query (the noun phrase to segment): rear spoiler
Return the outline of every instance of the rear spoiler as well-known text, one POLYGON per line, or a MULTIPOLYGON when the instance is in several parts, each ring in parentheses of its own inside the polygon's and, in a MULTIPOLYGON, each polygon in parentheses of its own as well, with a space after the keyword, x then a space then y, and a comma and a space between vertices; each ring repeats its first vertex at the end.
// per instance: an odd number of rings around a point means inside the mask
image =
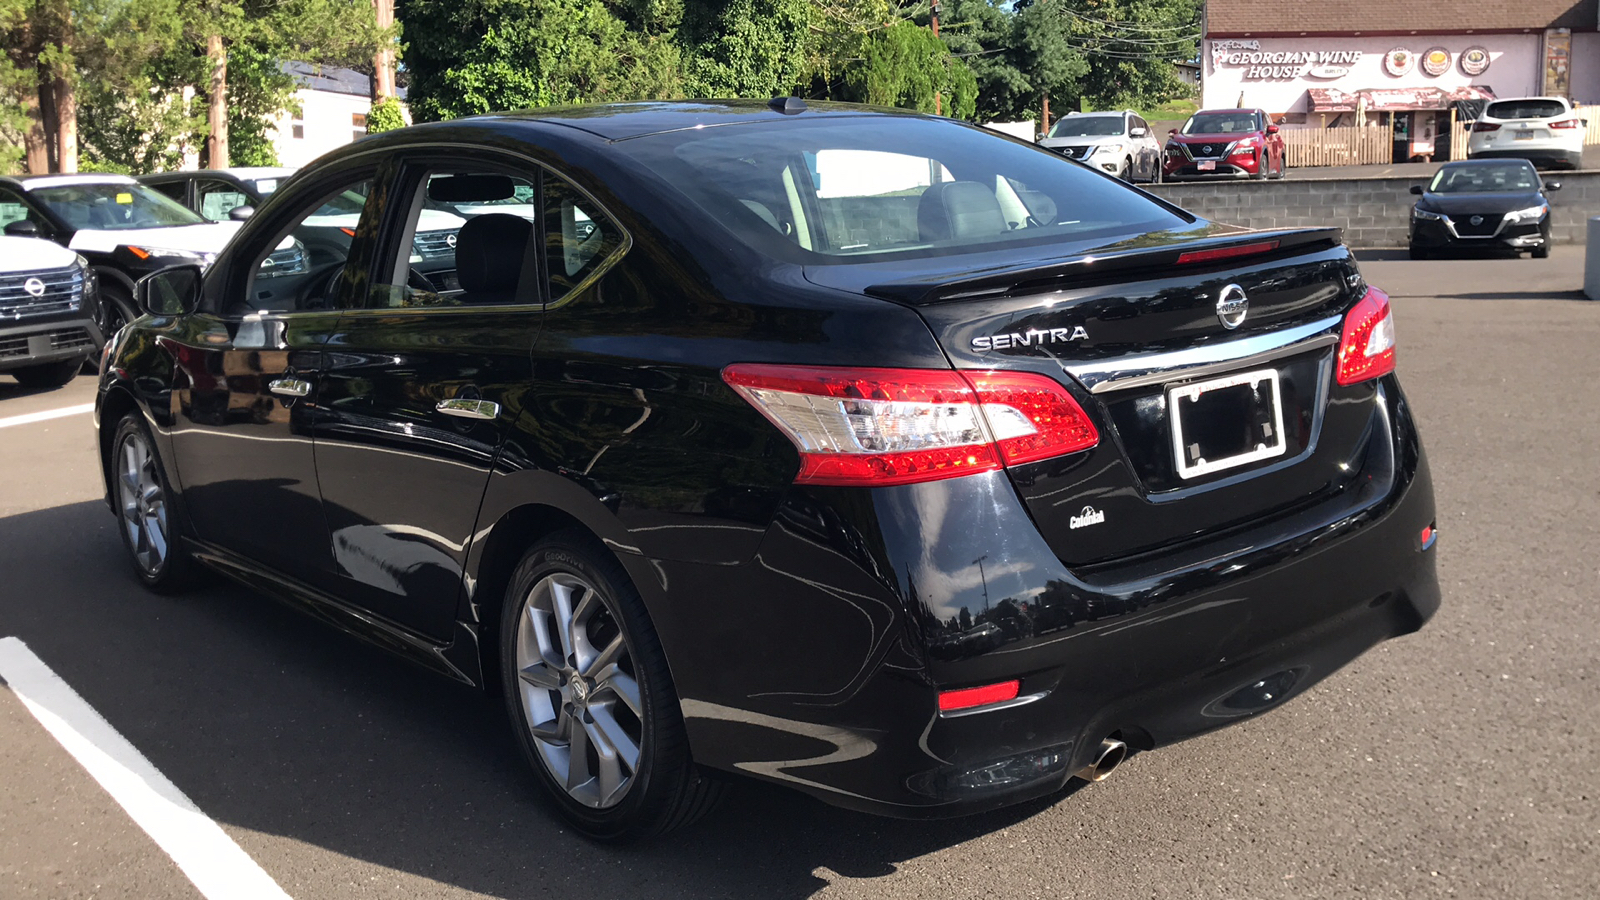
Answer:
POLYGON ((962 273, 956 277, 942 276, 878 284, 865 288, 866 294, 914 306, 947 301, 996 297, 1022 293, 1046 293, 1074 284, 1113 280, 1130 272, 1179 267, 1194 268, 1227 266, 1248 258, 1330 248, 1342 244, 1341 230, 1332 227, 1243 232, 1167 243, 1153 247, 1136 247, 1089 253, 1023 265, 962 273))

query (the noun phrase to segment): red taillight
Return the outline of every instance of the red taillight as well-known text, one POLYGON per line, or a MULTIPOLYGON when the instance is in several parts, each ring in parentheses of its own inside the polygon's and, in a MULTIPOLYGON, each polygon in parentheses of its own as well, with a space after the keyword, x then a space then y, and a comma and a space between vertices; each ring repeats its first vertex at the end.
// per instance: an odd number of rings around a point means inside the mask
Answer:
POLYGON ((1184 252, 1176 259, 1179 265, 1214 261, 1268 252, 1276 249, 1279 245, 1279 241, 1273 240, 1230 247, 1184 252))
POLYGON ((1082 409, 1057 381, 1030 373, 996 372, 961 373, 951 370, 849 368, 740 364, 724 369, 723 379, 778 427, 801 452, 801 467, 795 482, 826 485, 894 485, 956 477, 1091 448, 1098 443, 1098 433, 1082 409))
POLYGON ((1472 131, 1476 133, 1485 133, 1497 131, 1501 126, 1500 124, 1480 121, 1473 123, 1472 131))
POLYGON ((979 687, 940 692, 938 697, 939 709, 945 712, 971 708, 1016 699, 1020 689, 1020 683, 1017 679, 1005 682, 979 687))
POLYGON ((1579 127, 1579 120, 1575 119, 1567 119, 1565 120, 1560 120, 1549 123, 1549 127, 1555 129, 1574 129, 1579 127))
POLYGON ((1395 370, 1395 332, 1388 295, 1376 289, 1368 288, 1366 294, 1345 317, 1339 349, 1337 368, 1337 380, 1340 385, 1350 385, 1373 379, 1395 370))

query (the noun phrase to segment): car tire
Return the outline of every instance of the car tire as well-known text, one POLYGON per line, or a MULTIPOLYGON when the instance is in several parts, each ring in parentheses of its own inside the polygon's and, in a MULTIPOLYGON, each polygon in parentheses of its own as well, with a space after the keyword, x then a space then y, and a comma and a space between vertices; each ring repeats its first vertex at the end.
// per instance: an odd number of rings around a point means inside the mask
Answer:
POLYGON ((71 382, 82 367, 82 360, 74 359, 69 361, 40 364, 14 370, 9 373, 24 387, 37 390, 57 389, 71 382))
POLYGON ((639 594, 618 561, 587 533, 575 530, 556 533, 532 545, 514 570, 501 611, 499 645, 504 699, 517 743, 535 777, 568 822, 582 834, 599 841, 628 842, 654 837, 693 822, 711 809, 722 795, 725 783, 708 777, 692 761, 681 711, 662 648, 639 594), (575 762, 572 753, 575 735, 583 748, 583 760, 575 762))
POLYGON ((195 564, 184 549, 170 505, 170 483, 150 432, 142 416, 136 410, 124 416, 118 423, 106 462, 114 512, 118 519, 118 531, 135 574, 146 587, 161 593, 175 593, 193 585, 197 573, 195 564))
POLYGON ((1134 171, 1132 159, 1130 157, 1124 159, 1124 167, 1120 176, 1121 180, 1130 183, 1134 182, 1134 171))
POLYGON ((103 340, 109 343, 121 327, 137 317, 132 297, 122 285, 106 275, 101 274, 101 298, 100 309, 96 311, 95 320, 100 329, 103 340))
POLYGON ((1535 248, 1531 251, 1531 257, 1535 259, 1547 259, 1550 255, 1550 249, 1548 245, 1535 248))
POLYGON ((1408 255, 1411 260, 1423 260, 1427 259, 1427 251, 1414 245, 1408 246, 1408 255))

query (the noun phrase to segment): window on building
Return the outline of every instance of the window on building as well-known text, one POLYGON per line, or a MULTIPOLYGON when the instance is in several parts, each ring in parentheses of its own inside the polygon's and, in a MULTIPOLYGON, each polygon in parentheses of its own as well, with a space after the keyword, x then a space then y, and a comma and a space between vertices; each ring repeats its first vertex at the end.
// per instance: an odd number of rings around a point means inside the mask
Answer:
POLYGON ((367 115, 363 113, 351 113, 352 125, 353 139, 358 139, 365 136, 367 132, 367 115))

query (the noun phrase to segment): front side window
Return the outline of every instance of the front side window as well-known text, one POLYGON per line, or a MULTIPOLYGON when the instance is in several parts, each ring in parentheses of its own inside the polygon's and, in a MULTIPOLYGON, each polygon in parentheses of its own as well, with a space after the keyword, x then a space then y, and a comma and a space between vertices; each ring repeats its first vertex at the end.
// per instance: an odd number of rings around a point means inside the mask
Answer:
POLYGON ((205 181, 198 184, 196 194, 201 215, 208 220, 216 222, 228 220, 233 209, 251 204, 250 197, 231 184, 219 181, 205 181))
POLYGON ((387 264, 388 279, 374 286, 369 305, 381 308, 426 308, 543 303, 538 280, 537 175, 509 170, 436 168, 425 171, 408 199, 409 212, 396 258, 387 264))
POLYGON ((244 254, 254 262, 243 300, 224 313, 238 316, 254 312, 285 312, 334 309, 349 257, 372 194, 372 181, 363 180, 336 187, 313 199, 292 219, 292 223, 244 254))
POLYGON ((115 230, 180 226, 202 223, 206 221, 177 202, 145 185, 134 183, 87 183, 59 185, 32 189, 28 193, 33 200, 67 223, 72 229, 115 230))
POLYGON ((749 124, 665 133, 628 141, 618 145, 754 248, 801 263, 830 263, 898 256, 948 255, 1001 247, 1136 234, 1182 226, 1189 221, 1155 201, 1050 152, 1004 140, 976 129, 921 119, 853 117, 749 124))

